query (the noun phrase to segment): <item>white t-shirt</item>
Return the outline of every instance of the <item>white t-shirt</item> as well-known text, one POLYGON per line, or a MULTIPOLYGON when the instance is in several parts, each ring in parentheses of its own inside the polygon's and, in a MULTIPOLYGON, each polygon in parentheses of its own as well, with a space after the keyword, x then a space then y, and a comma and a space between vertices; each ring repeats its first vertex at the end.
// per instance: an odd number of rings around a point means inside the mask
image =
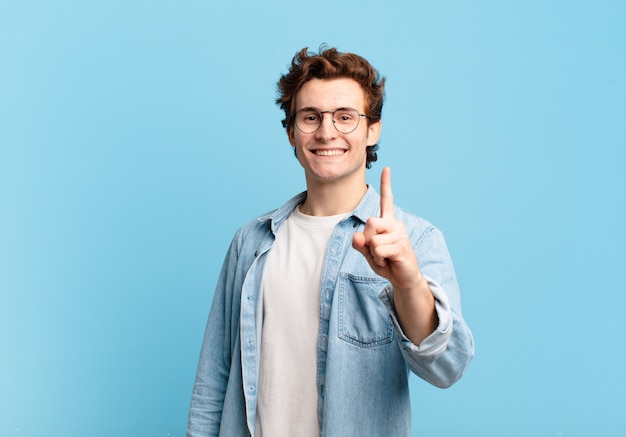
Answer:
POLYGON ((317 412, 317 348, 319 325, 319 300, 321 275, 325 252, 335 225, 348 214, 320 217, 303 215, 297 207, 279 229, 274 245, 268 256, 263 278, 263 323, 261 349, 260 373, 255 434, 268 437, 318 437, 320 433, 317 412))

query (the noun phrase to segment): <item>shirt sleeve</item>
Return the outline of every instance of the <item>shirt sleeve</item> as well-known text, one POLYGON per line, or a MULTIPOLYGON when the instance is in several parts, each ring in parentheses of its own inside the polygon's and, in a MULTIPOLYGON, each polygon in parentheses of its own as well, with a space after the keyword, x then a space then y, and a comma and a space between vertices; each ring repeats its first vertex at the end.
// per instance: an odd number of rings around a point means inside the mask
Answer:
POLYGON ((413 355, 417 358, 424 359, 435 358, 444 352, 453 331, 452 315, 450 305, 446 295, 438 284, 430 278, 425 277, 435 298, 435 307, 438 317, 439 323, 436 329, 418 345, 414 344, 405 334, 400 326, 394 304, 393 289, 390 285, 385 289, 380 297, 389 311, 395 328, 399 335, 402 347, 407 349, 413 355))
POLYGON ((233 293, 228 291, 233 289, 233 266, 237 265, 236 239, 234 239, 224 261, 213 299, 205 331, 189 410, 187 430, 186 437, 200 437, 217 436, 219 433, 232 356, 232 346, 236 333, 231 328, 231 321, 230 317, 233 311, 233 293))
POLYGON ((418 345, 411 342, 401 329, 393 302, 393 288, 389 285, 379 297, 387 308, 398 336, 399 345, 409 368, 417 375, 435 386, 443 388, 451 386, 463 376, 474 355, 474 343, 472 334, 462 316, 459 291, 453 265, 442 234, 438 229, 431 227, 417 239, 415 250, 422 273, 426 279, 435 299, 435 307, 439 321, 437 328, 418 345))

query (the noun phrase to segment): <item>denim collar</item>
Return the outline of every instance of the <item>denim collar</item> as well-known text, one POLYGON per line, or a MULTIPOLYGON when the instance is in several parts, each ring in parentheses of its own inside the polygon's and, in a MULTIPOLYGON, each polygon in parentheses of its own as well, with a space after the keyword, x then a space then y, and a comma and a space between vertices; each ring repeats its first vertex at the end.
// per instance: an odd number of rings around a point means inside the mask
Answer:
MULTIPOLYGON (((267 214, 261 216, 256 219, 260 222, 270 221, 270 227, 273 233, 275 234, 284 221, 299 204, 303 203, 308 193, 304 191, 295 196, 289 200, 279 208, 267 214)), ((349 217, 354 217, 363 223, 365 223, 369 217, 378 217, 380 214, 380 197, 374 188, 369 184, 367 191, 357 206, 349 217)))

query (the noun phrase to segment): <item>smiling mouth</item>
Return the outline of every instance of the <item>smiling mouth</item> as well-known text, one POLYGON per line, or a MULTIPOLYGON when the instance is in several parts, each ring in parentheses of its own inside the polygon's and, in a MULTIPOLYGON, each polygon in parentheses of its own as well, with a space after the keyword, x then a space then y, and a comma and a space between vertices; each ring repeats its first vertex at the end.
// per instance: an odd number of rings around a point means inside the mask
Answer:
POLYGON ((330 150, 312 150, 314 151, 312 152, 318 156, 338 156, 343 154, 346 153, 346 150, 340 149, 334 149, 330 150))

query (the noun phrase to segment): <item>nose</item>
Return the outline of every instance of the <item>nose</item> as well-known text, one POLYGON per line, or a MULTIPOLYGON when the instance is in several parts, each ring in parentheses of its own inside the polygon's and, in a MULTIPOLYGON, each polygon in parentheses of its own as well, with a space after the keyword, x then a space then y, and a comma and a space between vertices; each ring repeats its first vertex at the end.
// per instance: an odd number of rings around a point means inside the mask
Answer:
POLYGON ((320 126, 316 133, 316 137, 318 140, 327 141, 332 139, 336 137, 337 131, 335 128, 333 120, 333 112, 329 111, 320 112, 322 118, 321 121, 320 126))

